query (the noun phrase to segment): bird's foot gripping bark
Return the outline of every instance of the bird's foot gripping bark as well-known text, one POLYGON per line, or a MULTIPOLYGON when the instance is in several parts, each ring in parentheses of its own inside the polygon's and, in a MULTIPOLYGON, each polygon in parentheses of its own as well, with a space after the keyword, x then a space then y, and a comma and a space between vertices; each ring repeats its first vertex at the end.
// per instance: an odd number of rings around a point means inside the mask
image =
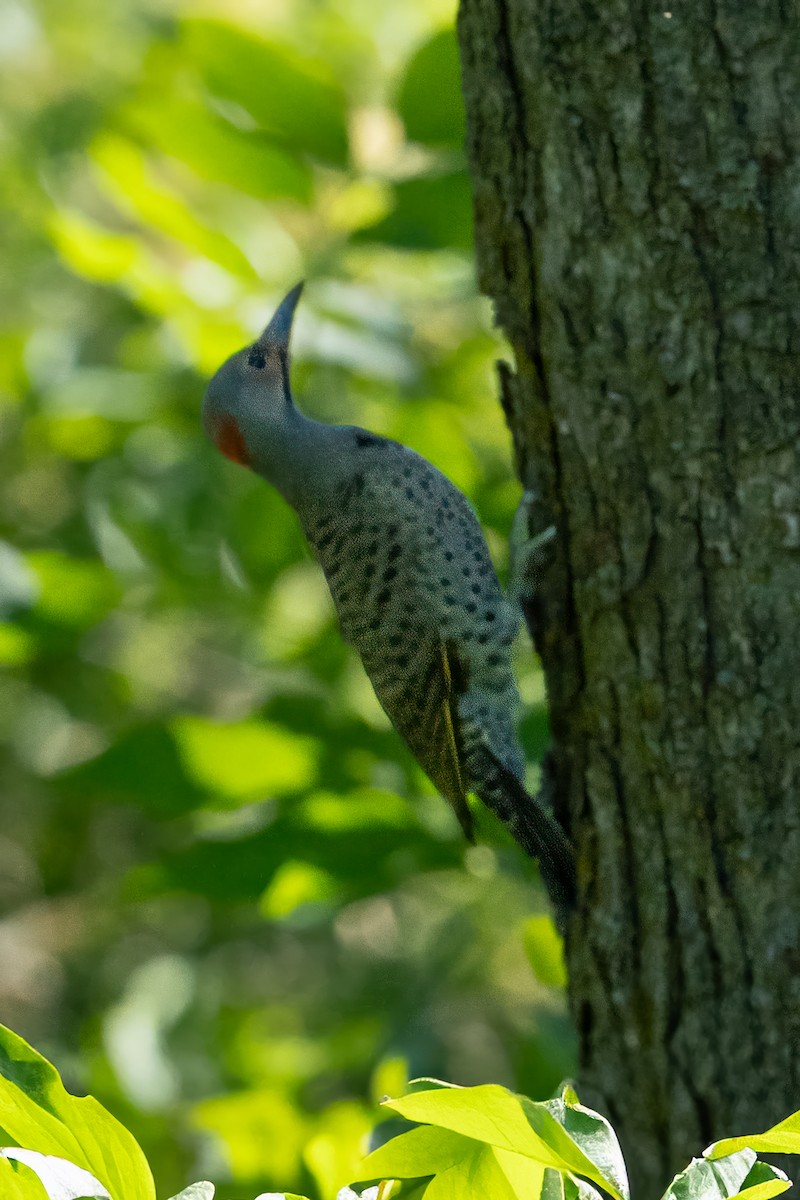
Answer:
POLYGON ((537 493, 527 488, 523 493, 513 520, 509 538, 510 549, 509 598, 525 612, 529 608, 535 592, 539 575, 547 557, 547 552, 556 535, 556 527, 551 525, 533 536, 530 531, 532 509, 539 500, 537 493))

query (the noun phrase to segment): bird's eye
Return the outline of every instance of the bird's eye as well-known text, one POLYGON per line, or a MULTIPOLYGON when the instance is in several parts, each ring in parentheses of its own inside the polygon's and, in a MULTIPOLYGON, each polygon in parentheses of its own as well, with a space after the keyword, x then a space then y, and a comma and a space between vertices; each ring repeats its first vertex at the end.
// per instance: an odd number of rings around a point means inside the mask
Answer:
POLYGON ((248 365, 257 369, 263 369, 266 365, 266 357, 263 351, 257 346, 253 346, 250 351, 248 357, 248 365))

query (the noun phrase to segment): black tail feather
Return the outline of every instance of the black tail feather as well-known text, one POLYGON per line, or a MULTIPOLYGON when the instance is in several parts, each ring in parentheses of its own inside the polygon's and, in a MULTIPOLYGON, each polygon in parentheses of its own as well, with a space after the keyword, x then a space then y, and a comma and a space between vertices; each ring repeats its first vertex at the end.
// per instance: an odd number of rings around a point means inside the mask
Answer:
POLYGON ((530 795, 515 775, 498 760, 486 744, 479 747, 472 747, 470 769, 471 785, 484 803, 508 829, 512 836, 527 854, 538 861, 542 878, 552 902, 562 914, 574 906, 576 891, 575 858, 573 847, 562 828, 536 797, 530 795))

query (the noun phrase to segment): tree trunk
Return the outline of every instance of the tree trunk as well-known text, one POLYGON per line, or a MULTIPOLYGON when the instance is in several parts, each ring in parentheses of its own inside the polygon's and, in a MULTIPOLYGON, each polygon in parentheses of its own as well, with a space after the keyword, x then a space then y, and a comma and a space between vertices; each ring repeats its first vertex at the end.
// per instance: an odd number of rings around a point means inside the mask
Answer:
POLYGON ((654 1195, 715 1137, 762 1130, 800 1106, 800 241, 800 15, 796 0, 702 0, 670 10, 627 0, 462 0, 459 20, 480 275, 516 355, 516 372, 501 366, 503 398, 524 482, 539 492, 539 527, 554 523, 558 532, 531 616, 548 683, 553 741, 549 764, 557 812, 577 845, 580 897, 566 929, 571 1005, 579 1034, 582 1094, 608 1114, 619 1132, 639 1195, 654 1195))

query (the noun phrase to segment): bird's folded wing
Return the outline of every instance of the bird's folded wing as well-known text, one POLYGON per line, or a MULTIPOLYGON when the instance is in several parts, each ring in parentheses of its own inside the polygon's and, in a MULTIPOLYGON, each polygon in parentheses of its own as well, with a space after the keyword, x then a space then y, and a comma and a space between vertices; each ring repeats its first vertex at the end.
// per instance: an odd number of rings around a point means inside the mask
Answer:
POLYGON ((365 662, 380 701, 390 719, 436 787, 452 806, 468 839, 473 841, 473 822, 466 798, 466 782, 463 771, 459 727, 458 700, 463 680, 463 672, 453 646, 431 636, 418 643, 401 687, 382 687, 381 672, 373 673, 365 662))

